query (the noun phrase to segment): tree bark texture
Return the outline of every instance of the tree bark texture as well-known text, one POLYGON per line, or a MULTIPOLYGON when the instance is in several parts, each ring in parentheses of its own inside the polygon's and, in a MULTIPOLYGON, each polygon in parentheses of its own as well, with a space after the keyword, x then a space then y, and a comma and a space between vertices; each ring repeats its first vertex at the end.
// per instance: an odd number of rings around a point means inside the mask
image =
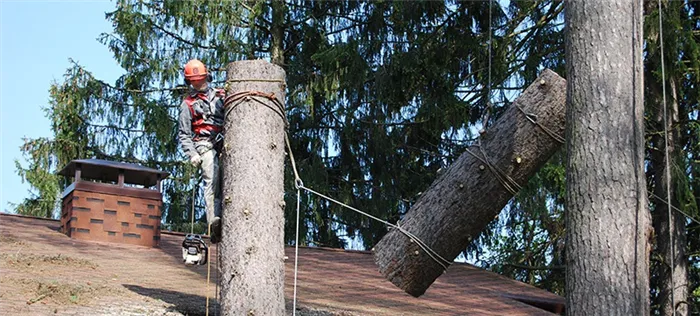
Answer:
POLYGON ((284 50, 283 43, 284 45, 284 28, 286 8, 286 3, 283 1, 271 1, 272 13, 272 25, 270 29, 271 37, 272 38, 270 46, 271 58, 271 62, 276 65, 283 66, 285 61, 284 50))
MULTIPOLYGON (((281 115, 273 110, 277 107, 268 98, 252 96, 230 104, 225 111, 230 111, 225 120, 225 136, 222 154, 222 189, 223 207, 222 214, 221 269, 220 290, 222 315, 283 315, 285 311, 284 298, 284 230, 283 179, 284 175, 285 123, 281 115)), ((285 71, 280 67, 262 60, 231 62, 227 68, 227 96, 247 91, 259 91, 267 94, 271 93, 284 105, 285 71)))
MULTIPOLYGON (((681 316, 688 315, 689 310, 687 302, 689 288, 688 271, 688 261, 685 254, 686 241, 685 216, 671 209, 670 220, 667 205, 664 201, 655 199, 654 226, 657 251, 662 259, 658 273, 659 286, 660 290, 659 299, 662 315, 674 315, 672 305, 676 306, 675 315, 681 316), (672 233, 669 233, 669 223, 672 223, 670 227, 672 233), (673 269, 671 269, 671 261, 673 261, 673 269), (672 297, 670 292, 675 289, 672 297), (673 275, 673 283, 670 276, 673 275), (673 305, 670 299, 673 298, 673 305), (673 240, 669 237, 673 236, 673 240)), ((670 159, 669 164, 671 171, 681 158, 677 146, 680 139, 680 132, 672 127, 679 123, 679 112, 675 81, 672 79, 662 83, 669 85, 670 97, 667 101, 667 117, 664 123, 663 104, 660 99, 656 119, 659 127, 663 130, 663 124, 667 124, 668 134, 668 151, 670 159)), ((663 134, 657 134, 653 137, 657 150, 651 152, 651 165, 654 171, 654 194, 668 201, 667 190, 669 183, 666 177, 665 143, 663 134)), ((671 206, 679 207, 678 197, 676 193, 677 184, 671 178, 670 195, 671 206)), ((672 177, 673 172, 669 171, 672 177)))
POLYGON ((644 141, 642 59, 642 0, 592 0, 587 1, 567 1, 565 10, 566 28, 567 92, 567 178, 566 225, 567 229, 566 252, 566 306, 568 315, 649 315, 649 250, 650 216, 648 211, 644 169, 644 141))
MULTIPOLYGON (((550 70, 545 70, 535 82, 529 86, 515 102, 481 138, 480 147, 473 146, 463 154, 432 183, 411 208, 400 222, 401 227, 415 235, 444 258, 451 262, 487 225, 503 208, 513 196, 513 191, 506 188, 489 166, 499 170, 523 186, 562 144, 528 119, 518 106, 526 113, 532 114, 531 118, 546 128, 556 137, 560 138, 564 135, 566 81, 550 70)), ((415 243, 398 230, 390 230, 375 247, 375 259, 381 273, 395 285, 417 298, 443 273, 443 268, 415 243)), ((517 186, 509 185, 516 190, 517 186)))

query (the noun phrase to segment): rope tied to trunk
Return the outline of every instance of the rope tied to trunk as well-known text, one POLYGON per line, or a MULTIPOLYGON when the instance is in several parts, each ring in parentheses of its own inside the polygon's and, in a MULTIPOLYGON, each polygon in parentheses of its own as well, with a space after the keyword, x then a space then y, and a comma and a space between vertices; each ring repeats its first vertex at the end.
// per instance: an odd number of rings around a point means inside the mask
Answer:
POLYGON ((468 148, 464 150, 470 154, 489 168, 489 169, 494 175, 500 184, 512 195, 516 195, 522 188, 515 180, 492 163, 489 159, 482 145, 478 144, 474 147, 479 147, 481 154, 484 156, 482 157, 478 155, 468 148))
POLYGON ((254 101, 270 109, 282 119, 285 125, 285 129, 289 127, 289 122, 286 117, 284 106, 274 93, 268 93, 250 90, 251 91, 242 91, 226 96, 224 101, 225 115, 226 119, 232 111, 242 103, 246 101, 254 101), (263 101, 266 99, 271 101, 273 105, 271 105, 263 101))
MULTIPOLYGON (((299 222, 301 195, 301 189, 336 204, 379 222, 397 230, 409 238, 411 242, 416 244, 433 260, 443 268, 444 273, 452 262, 443 257, 415 235, 396 224, 391 223, 320 193, 313 190, 305 186, 299 174, 289 138, 288 134, 285 130, 285 141, 295 179, 294 184, 297 191, 296 224, 295 254, 294 273, 294 281, 293 314, 296 315, 296 294, 297 290, 299 222)), ((289 126, 289 122, 286 117, 284 105, 277 98, 274 93, 267 93, 259 91, 242 91, 226 96, 224 103, 225 111, 225 117, 227 118, 231 112, 242 103, 253 101, 269 109, 282 118, 286 130, 289 126), (272 101, 272 105, 268 104, 264 99, 272 101)))
POLYGON ((293 315, 296 315, 296 303, 298 263, 299 229, 299 220, 301 197, 300 191, 304 190, 312 194, 343 207, 386 225, 397 230, 406 236, 413 243, 417 244, 419 248, 423 250, 428 256, 443 268, 443 274, 452 262, 443 257, 415 235, 397 224, 393 224, 387 221, 367 213, 309 188, 305 186, 299 175, 289 139, 288 134, 285 132, 285 139, 295 179, 294 183, 297 191, 296 210, 296 229, 295 250, 293 304, 293 315))
POLYGON ((565 144, 565 138, 561 136, 556 134, 556 133, 539 122, 538 119, 537 115, 532 113, 526 112, 519 104, 515 104, 515 105, 520 112, 524 114, 528 121, 529 121, 533 124, 539 127, 548 135, 556 141, 561 144, 565 144))

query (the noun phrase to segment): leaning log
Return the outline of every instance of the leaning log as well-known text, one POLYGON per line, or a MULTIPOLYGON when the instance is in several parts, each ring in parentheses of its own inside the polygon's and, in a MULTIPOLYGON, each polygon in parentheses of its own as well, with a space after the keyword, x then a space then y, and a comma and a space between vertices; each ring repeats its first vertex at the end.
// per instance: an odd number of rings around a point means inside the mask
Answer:
POLYGON ((472 146, 464 153, 432 183, 400 221, 400 229, 391 229, 374 248, 375 259, 381 273, 394 284, 415 297, 422 295, 427 289, 445 270, 444 266, 449 265, 506 205, 514 195, 546 162, 563 144, 565 127, 566 81, 551 70, 545 70, 480 138, 480 146, 472 146), (431 256, 426 249, 433 249, 439 256, 431 256), (439 264, 440 257, 447 259, 447 264, 439 264), (410 238, 402 231, 412 234, 419 239, 410 238), (428 247, 421 247, 421 241, 428 247))

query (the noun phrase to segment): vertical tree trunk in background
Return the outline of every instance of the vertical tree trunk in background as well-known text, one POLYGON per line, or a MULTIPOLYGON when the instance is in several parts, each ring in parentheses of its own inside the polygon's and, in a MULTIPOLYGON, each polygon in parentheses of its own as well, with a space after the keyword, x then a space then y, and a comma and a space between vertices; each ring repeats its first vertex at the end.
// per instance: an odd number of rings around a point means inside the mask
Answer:
MULTIPOLYGON (((283 180, 284 174, 285 124, 281 116, 273 111, 275 107, 270 100, 263 97, 250 97, 232 108, 225 121, 225 136, 221 167, 223 171, 222 186, 223 209, 222 214, 221 269, 221 305, 222 315, 283 315, 285 310, 284 299, 284 238, 283 180)), ((282 68, 262 60, 233 62, 227 66, 228 95, 246 91, 258 91, 272 94, 284 105, 285 72, 282 68)))
POLYGON ((283 1, 272 1, 271 5, 272 7, 272 15, 271 38, 270 50, 271 54, 271 62, 276 65, 283 66, 284 64, 284 49, 283 45, 284 41, 284 27, 286 12, 286 3, 283 1))
MULTIPOLYGON (((677 308, 675 313, 679 316, 688 315, 689 309, 686 303, 678 303, 687 301, 688 293, 688 261, 685 255, 686 236, 685 223, 685 217, 672 209, 670 220, 667 204, 656 198, 654 215, 655 219, 654 223, 657 251, 662 259, 659 269, 658 277, 660 290, 659 299, 663 316, 673 315, 670 292, 675 287, 673 300, 677 308), (674 258, 673 282, 671 282, 672 271, 670 267, 671 261, 670 255, 674 258), (669 234, 669 222, 673 223, 671 227, 673 239, 672 241, 669 234)), ((667 122, 663 118, 663 102, 659 101, 656 118, 662 132, 664 123, 668 127, 668 150, 670 159, 669 166, 674 169, 673 165, 681 159, 677 146, 680 140, 680 134, 674 127, 679 122, 677 92, 675 80, 671 79, 667 81, 671 94, 667 101, 667 122)), ((667 189, 669 185, 667 181, 663 133, 653 136, 658 150, 653 150, 651 156, 651 165, 654 171, 654 179, 655 183, 654 194, 666 200, 667 198, 667 189)), ((670 187, 671 205, 678 207, 679 203, 676 193, 676 183, 671 179, 670 187)))
MULTIPOLYGON (((537 122, 548 129, 556 137, 561 137, 564 133, 566 81, 551 70, 546 69, 534 83, 530 85, 514 103, 481 138, 482 151, 474 145, 470 149, 478 158, 467 152, 463 153, 451 166, 444 171, 420 197, 400 222, 402 228, 412 233, 447 260, 452 261, 468 244, 472 238, 476 238, 503 208, 514 195, 497 178, 488 165, 481 160, 486 152, 488 162, 522 185, 541 168, 562 144, 546 133, 541 127, 534 124, 519 110, 518 105, 526 112, 533 114, 537 122)), ((375 260, 381 273, 399 288, 416 297, 422 295, 442 272, 443 268, 415 243, 397 230, 390 230, 375 247, 375 260)))
POLYGON ((650 216, 648 211, 644 171, 644 141, 642 59, 642 0, 566 1, 565 15, 566 19, 567 101, 567 188, 566 215, 567 238, 566 305, 568 315, 649 315, 649 250, 650 216))

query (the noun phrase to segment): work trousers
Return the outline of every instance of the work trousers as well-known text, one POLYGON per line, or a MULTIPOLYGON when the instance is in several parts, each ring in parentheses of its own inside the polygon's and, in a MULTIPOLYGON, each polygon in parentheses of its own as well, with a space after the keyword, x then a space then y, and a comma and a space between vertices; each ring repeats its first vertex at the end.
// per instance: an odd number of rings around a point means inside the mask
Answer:
POLYGON ((208 224, 211 224, 215 217, 221 217, 221 188, 220 184, 221 174, 219 166, 219 162, 216 150, 204 147, 200 153, 201 159, 201 168, 204 185, 204 194, 206 215, 208 224))

